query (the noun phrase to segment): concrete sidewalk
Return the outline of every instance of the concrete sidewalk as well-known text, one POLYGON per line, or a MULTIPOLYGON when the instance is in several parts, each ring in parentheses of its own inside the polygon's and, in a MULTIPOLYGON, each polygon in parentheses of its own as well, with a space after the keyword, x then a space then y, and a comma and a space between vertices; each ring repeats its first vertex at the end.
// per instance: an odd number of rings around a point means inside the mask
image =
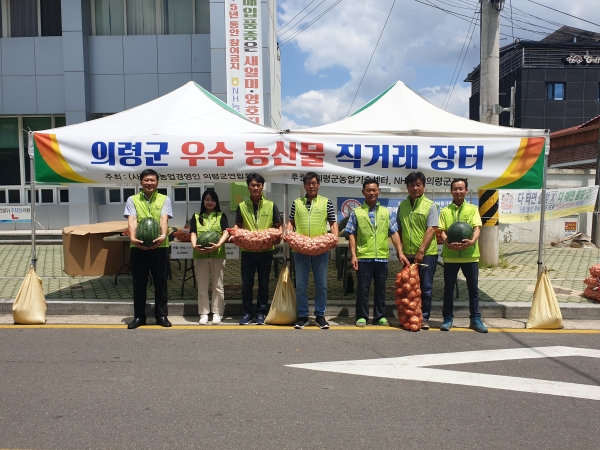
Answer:
MULTIPOLYGON (((70 277, 63 272, 63 245, 44 245, 38 247, 37 273, 42 279, 47 302, 49 316, 98 315, 130 317, 133 311, 131 278, 128 273, 120 276, 115 286, 114 276, 70 277)), ((481 268, 479 281, 481 309, 484 318, 524 319, 528 317, 537 274, 537 244, 500 244, 502 267, 490 269, 481 268)), ((544 263, 548 269, 551 280, 559 301, 564 320, 600 320, 600 304, 581 296, 585 286, 582 280, 589 275, 588 268, 600 261, 600 249, 557 248, 548 246, 545 250, 544 263)), ((10 315, 12 304, 27 271, 30 260, 30 245, 1 245, 0 251, 0 314, 10 315)), ((169 283, 169 317, 180 317, 197 316, 197 291, 191 279, 183 283, 183 262, 171 261, 173 278, 169 283)), ((335 264, 331 262, 329 268, 327 313, 330 318, 354 317, 355 293, 344 295, 341 281, 337 279, 335 264)), ((241 286, 239 260, 228 260, 225 275, 226 316, 234 317, 241 315, 241 286)), ((441 317, 441 299, 443 287, 443 269, 438 267, 434 281, 434 301, 432 317, 441 317)), ((468 317, 468 304, 466 282, 459 276, 459 297, 455 302, 455 316, 468 317)), ((388 299, 388 316, 393 317, 396 308, 392 301, 394 285, 394 274, 400 270, 400 263, 394 262, 389 266, 388 299)), ((272 296, 277 282, 273 273, 270 292, 272 296)), ((309 280, 309 299, 314 293, 314 288, 309 280)), ((149 305, 149 317, 153 315, 149 305)))

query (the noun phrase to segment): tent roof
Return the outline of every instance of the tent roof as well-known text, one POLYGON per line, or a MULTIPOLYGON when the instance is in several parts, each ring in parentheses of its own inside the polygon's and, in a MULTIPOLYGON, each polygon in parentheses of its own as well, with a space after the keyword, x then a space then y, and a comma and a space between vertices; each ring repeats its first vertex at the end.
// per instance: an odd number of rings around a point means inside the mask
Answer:
POLYGON ((470 120, 447 112, 433 105, 400 81, 399 81, 351 115, 337 122, 317 127, 290 131, 305 134, 383 135, 437 137, 541 137, 545 136, 545 130, 519 129, 486 124, 470 120))
MULTIPOLYGON (((276 130, 252 122, 191 80, 181 87, 152 101, 122 112, 102 118, 60 128, 59 134, 63 138, 81 136, 87 136, 100 132, 105 136, 168 135, 193 135, 206 134, 217 135, 223 133, 231 134, 254 133, 277 133, 276 130)), ((39 133, 47 133, 50 131, 46 130, 39 133)))

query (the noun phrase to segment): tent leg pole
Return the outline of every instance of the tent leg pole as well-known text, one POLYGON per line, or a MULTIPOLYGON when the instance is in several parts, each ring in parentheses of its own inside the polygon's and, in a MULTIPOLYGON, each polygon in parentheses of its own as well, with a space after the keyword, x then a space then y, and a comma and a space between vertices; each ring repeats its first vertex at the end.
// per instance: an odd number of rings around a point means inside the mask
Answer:
POLYGON ((546 196, 547 168, 547 162, 550 149, 550 138, 549 131, 546 130, 544 154, 544 161, 542 179, 542 198, 540 216, 539 248, 538 249, 538 278, 542 271, 544 255, 545 225, 546 196))
POLYGON ((31 214, 31 265, 36 269, 37 256, 36 255, 36 219, 35 212, 36 208, 35 185, 35 169, 33 147, 33 131, 28 131, 28 151, 30 159, 30 172, 31 180, 30 178, 31 214))

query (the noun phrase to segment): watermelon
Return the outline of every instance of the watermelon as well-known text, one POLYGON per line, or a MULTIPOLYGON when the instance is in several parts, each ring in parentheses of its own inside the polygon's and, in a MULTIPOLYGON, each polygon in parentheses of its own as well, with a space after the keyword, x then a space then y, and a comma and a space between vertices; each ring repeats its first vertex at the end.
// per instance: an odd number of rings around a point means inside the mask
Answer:
POLYGON ((447 243, 460 243, 464 239, 471 239, 473 236, 473 228, 468 223, 459 221, 451 224, 446 232, 447 236, 447 243))
POLYGON ((149 217, 140 220, 137 225, 136 232, 136 238, 144 242, 142 245, 146 247, 150 247, 153 245, 153 241, 159 237, 161 233, 159 222, 153 218, 149 217))
POLYGON ((207 231, 203 232, 198 235, 197 244, 201 246, 202 247, 208 247, 212 244, 209 243, 217 243, 221 237, 221 234, 217 232, 213 231, 207 231))

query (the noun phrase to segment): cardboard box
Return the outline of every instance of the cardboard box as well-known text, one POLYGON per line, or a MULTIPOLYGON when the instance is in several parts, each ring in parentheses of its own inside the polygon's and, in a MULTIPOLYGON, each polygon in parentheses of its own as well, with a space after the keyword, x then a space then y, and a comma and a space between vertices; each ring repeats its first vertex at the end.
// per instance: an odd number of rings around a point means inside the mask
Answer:
MULTIPOLYGON (((106 242, 102 238, 122 233, 127 227, 127 221, 108 222, 93 224, 72 226, 64 228, 62 235, 63 240, 64 270, 68 275, 109 275, 116 274, 123 262, 129 262, 129 241, 115 242, 106 242)), ((128 265, 122 271, 129 271, 128 265)))

